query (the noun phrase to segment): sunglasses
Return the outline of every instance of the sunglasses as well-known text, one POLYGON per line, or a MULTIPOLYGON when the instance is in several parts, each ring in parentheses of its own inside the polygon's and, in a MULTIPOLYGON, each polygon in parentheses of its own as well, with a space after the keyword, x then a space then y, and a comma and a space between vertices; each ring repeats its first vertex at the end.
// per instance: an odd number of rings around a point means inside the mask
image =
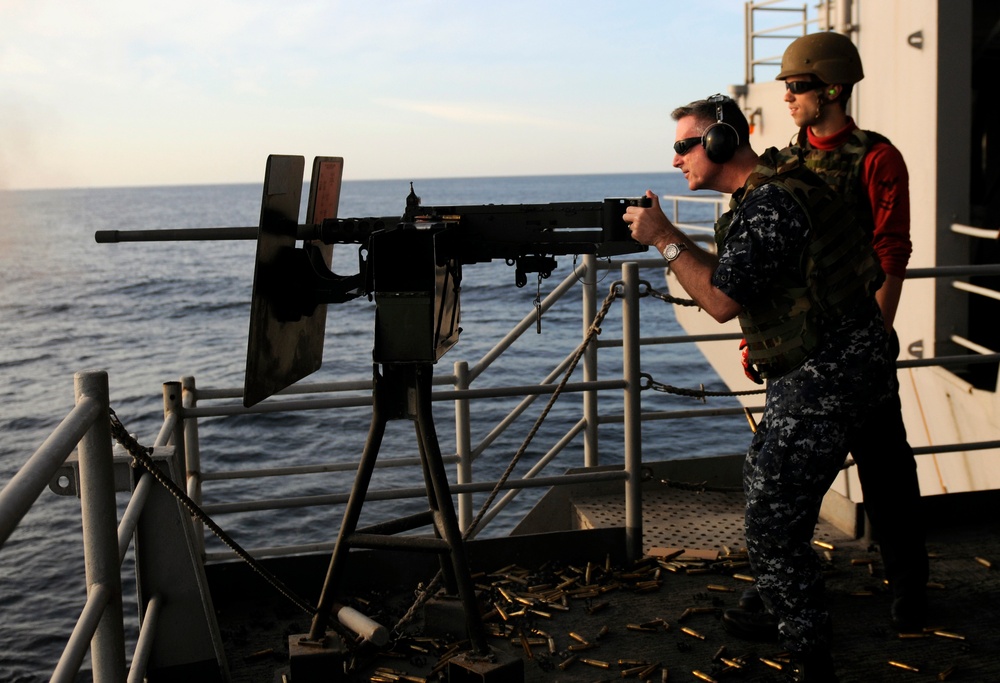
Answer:
POLYGON ((702 142, 702 137, 692 137, 679 140, 674 143, 673 148, 676 154, 683 156, 687 154, 691 149, 702 142))
POLYGON ((797 95, 822 88, 826 85, 818 81, 809 80, 811 81, 785 81, 785 86, 787 91, 797 95))

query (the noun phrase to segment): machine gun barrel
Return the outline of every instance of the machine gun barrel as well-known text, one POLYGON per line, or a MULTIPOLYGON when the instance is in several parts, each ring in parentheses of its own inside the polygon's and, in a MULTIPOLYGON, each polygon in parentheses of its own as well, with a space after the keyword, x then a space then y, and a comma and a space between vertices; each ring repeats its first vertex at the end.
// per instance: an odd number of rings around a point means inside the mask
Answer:
POLYGON ((154 241, 191 241, 214 240, 246 240, 257 239, 259 227, 215 227, 213 228, 195 228, 140 230, 104 230, 96 231, 95 238, 97 243, 141 242, 154 241))

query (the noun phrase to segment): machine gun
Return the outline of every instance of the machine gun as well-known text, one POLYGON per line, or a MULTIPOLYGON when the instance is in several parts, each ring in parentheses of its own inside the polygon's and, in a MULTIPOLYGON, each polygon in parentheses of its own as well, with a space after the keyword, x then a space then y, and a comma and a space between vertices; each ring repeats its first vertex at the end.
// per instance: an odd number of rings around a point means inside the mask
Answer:
POLYGON ((343 163, 340 157, 318 157, 314 160, 305 224, 298 223, 304 165, 302 156, 271 155, 267 162, 259 227, 97 232, 97 242, 221 239, 257 239, 257 247, 243 404, 249 407, 316 371, 321 367, 327 304, 342 303, 363 296, 376 300, 375 363, 436 361, 459 340, 461 266, 501 259, 515 267, 515 285, 523 288, 530 272, 547 279, 560 255, 593 254, 602 257, 645 251, 647 247, 632 240, 622 216, 627 205, 650 205, 647 198, 608 198, 603 201, 513 205, 422 206, 412 186, 400 217, 337 218, 343 163), (342 276, 330 270, 334 244, 358 244, 358 272, 342 276))
POLYGON ((412 187, 401 217, 337 218, 343 163, 340 157, 317 157, 314 163, 305 225, 298 223, 304 165, 302 156, 270 156, 267 163, 259 228, 229 228, 97 233, 97 242, 205 239, 258 239, 243 404, 249 407, 320 368, 327 306, 367 295, 376 301, 372 422, 310 632, 289 642, 293 671, 296 661, 315 660, 317 651, 331 658, 339 656, 324 632, 343 585, 350 548, 396 548, 440 553, 446 591, 461 596, 473 658, 453 657, 448 666, 473 671, 483 680, 523 681, 523 665, 519 658, 490 653, 434 427, 431 406, 431 365, 459 340, 459 296, 463 265, 501 259, 516 267, 515 284, 525 286, 529 271, 546 278, 556 266, 556 255, 587 254, 606 256, 645 251, 646 247, 635 242, 622 218, 626 205, 650 205, 647 199, 612 198, 602 202, 529 205, 422 206, 412 187), (359 519, 387 422, 407 418, 415 423, 429 507, 426 512, 358 529, 359 519), (340 276, 330 269, 333 244, 359 244, 359 272, 340 276), (434 536, 391 537, 430 523, 436 528, 434 536))

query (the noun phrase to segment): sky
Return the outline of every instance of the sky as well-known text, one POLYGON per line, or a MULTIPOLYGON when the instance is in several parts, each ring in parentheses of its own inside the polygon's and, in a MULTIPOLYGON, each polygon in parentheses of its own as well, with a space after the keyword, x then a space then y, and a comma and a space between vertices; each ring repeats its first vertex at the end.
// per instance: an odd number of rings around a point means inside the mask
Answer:
POLYGON ((344 180, 669 171, 675 107, 743 82, 743 0, 348 0, 0 0, 0 189, 139 186, 261 182, 268 154, 300 154, 309 170, 313 156, 344 156, 344 180))

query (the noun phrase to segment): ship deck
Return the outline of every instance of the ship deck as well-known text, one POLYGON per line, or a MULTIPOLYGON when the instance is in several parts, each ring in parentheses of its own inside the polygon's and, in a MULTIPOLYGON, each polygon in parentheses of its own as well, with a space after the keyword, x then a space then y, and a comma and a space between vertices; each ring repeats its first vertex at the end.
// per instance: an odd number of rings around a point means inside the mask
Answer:
MULTIPOLYGON (((666 490, 643 493, 645 560, 625 567, 621 496, 597 496, 575 501, 580 530, 469 542, 468 556, 485 603, 497 604, 508 618, 506 622, 494 608, 485 618, 491 647, 501 660, 522 660, 525 681, 589 682, 638 679, 643 669, 651 681, 781 681, 782 655, 774 644, 745 642, 726 634, 720 622, 721 610, 734 606, 748 584, 742 576, 742 496, 736 493, 666 490), (562 599, 538 585, 570 582, 562 599), (670 561, 649 556, 681 548, 685 554, 670 561), (543 597, 565 605, 561 608, 543 604, 543 597), (723 659, 744 663, 741 669, 722 663, 723 659)), ((929 630, 902 638, 889 622, 890 597, 883 589, 880 556, 872 540, 852 538, 821 521, 815 537, 832 548, 816 547, 826 563, 826 585, 833 621, 833 649, 840 681, 1000 681, 1000 523, 994 495, 961 494, 926 499, 929 522, 928 549, 931 561, 929 630)), ((214 597, 234 681, 294 681, 288 661, 288 641, 309 631, 309 618, 242 575, 235 565, 210 568, 210 580, 228 587, 214 597)), ((354 670, 346 680, 437 680, 443 658, 461 642, 450 633, 461 632, 461 609, 438 602, 401 630, 405 633, 388 652, 357 650, 354 670)), ((414 587, 432 576, 438 560, 414 561, 414 555, 364 551, 349 560, 360 578, 349 585, 355 604, 384 624, 394 625, 412 602, 414 587)), ((321 586, 327 558, 311 557, 280 561, 271 568, 285 579, 321 586)), ((453 679, 508 682, 510 670, 486 672, 452 665, 453 679)))

